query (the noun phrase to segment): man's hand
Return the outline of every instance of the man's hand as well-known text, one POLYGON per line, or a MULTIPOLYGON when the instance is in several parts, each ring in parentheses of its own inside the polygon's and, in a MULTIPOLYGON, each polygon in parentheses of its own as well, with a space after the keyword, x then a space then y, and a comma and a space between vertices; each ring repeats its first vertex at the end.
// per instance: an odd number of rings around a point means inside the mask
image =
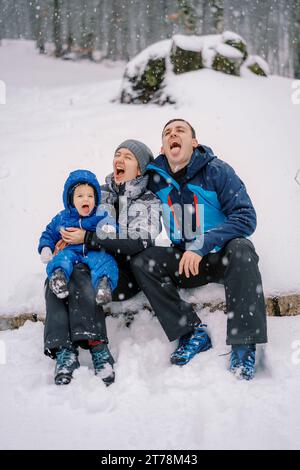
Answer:
POLYGON ((202 257, 194 252, 192 251, 186 251, 183 255, 180 261, 179 266, 179 275, 183 275, 183 271, 188 279, 190 275, 190 273, 194 276, 199 274, 199 265, 202 259, 202 257))
POLYGON ((71 244, 80 244, 84 243, 84 240, 86 231, 82 229, 78 228, 71 227, 66 229, 61 229, 60 231, 62 238, 66 243, 71 244))

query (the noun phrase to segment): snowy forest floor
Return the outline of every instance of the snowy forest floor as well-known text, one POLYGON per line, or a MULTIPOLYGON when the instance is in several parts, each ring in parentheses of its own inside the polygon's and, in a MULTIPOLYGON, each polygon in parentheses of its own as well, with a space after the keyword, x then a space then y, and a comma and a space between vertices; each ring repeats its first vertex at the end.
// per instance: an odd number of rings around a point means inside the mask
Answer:
MULTIPOLYGON (((299 210, 299 187, 294 178, 299 166, 297 155, 300 108, 291 103, 291 80, 274 77, 268 79, 228 77, 208 70, 190 73, 183 77, 172 77, 169 83, 170 91, 179 99, 176 106, 129 106, 110 102, 118 93, 124 64, 69 63, 37 55, 29 42, 10 42, 0 47, 0 79, 7 84, 7 104, 0 107, 0 188, 3 204, 0 209, 1 228, 1 258, 5 267, 1 275, 0 314, 10 314, 45 311, 43 296, 44 269, 36 253, 37 241, 44 226, 61 207, 62 186, 69 172, 77 168, 88 168, 97 174, 101 182, 111 170, 113 151, 120 142, 130 137, 145 141, 158 155, 161 128, 171 117, 186 117, 201 130, 200 140, 213 147, 218 156, 231 164, 246 183, 258 213, 258 228, 252 238, 259 254, 265 294, 299 292, 299 220, 296 216, 299 210)), ((268 318, 269 344, 259 347, 256 378, 250 383, 239 381, 228 372, 228 356, 219 356, 230 349, 225 345, 226 317, 222 312, 201 311, 201 319, 208 324, 214 347, 182 368, 170 365, 169 356, 177 344, 168 342, 156 318, 141 308, 130 328, 125 328, 123 316, 107 319, 111 348, 116 360, 116 383, 107 389, 93 374, 89 353, 82 351, 80 355, 81 366, 69 387, 59 388, 53 384, 54 362, 43 356, 43 324, 27 322, 20 330, 0 332, 0 447, 4 449, 249 449, 299 449, 300 317, 268 318)), ((208 295, 219 295, 220 287, 213 286, 193 291, 188 298, 200 303, 208 295)))

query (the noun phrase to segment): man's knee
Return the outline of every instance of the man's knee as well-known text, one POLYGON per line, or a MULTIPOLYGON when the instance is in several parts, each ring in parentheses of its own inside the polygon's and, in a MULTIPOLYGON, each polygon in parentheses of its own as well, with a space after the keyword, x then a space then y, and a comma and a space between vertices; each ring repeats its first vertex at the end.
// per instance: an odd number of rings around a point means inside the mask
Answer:
POLYGON ((239 260, 240 262, 247 263, 253 261, 258 262, 259 258, 256 252, 253 243, 249 239, 243 238, 235 238, 230 241, 226 246, 225 251, 225 255, 231 260, 239 260))

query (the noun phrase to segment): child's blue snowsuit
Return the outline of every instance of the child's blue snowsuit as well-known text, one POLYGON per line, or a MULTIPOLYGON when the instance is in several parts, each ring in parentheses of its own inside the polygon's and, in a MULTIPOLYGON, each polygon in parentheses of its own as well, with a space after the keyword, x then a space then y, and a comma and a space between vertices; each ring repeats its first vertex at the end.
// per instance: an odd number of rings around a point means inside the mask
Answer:
MULTIPOLYGON (((64 187, 63 198, 65 209, 56 215, 47 226, 40 239, 38 248, 39 254, 44 247, 49 247, 54 252, 56 243, 61 239, 60 228, 76 227, 90 231, 96 231, 97 225, 101 226, 108 223, 115 226, 115 222, 109 218, 107 212, 96 213, 98 204, 101 204, 101 189, 96 177, 93 173, 87 170, 77 170, 70 173, 64 187), (82 183, 90 185, 94 188, 95 194, 95 207, 89 216, 84 217, 80 216, 73 204, 73 197, 74 187, 82 183)), ((69 245, 57 254, 53 258, 47 265, 46 271, 49 279, 54 271, 59 268, 63 270, 68 281, 72 273, 74 264, 79 263, 83 263, 88 265, 91 271, 91 278, 93 286, 96 289, 100 279, 105 276, 108 278, 112 289, 116 288, 118 281, 118 267, 114 258, 105 252, 87 251, 84 244, 77 245, 69 245)))

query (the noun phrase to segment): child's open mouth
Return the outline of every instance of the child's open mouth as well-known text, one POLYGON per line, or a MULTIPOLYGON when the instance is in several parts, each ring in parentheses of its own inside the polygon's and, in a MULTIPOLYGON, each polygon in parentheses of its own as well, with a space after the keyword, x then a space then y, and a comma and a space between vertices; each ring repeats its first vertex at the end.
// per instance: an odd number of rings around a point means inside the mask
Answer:
POLYGON ((83 210, 81 211, 85 214, 88 214, 90 212, 90 208, 88 204, 84 204, 81 209, 83 210))

